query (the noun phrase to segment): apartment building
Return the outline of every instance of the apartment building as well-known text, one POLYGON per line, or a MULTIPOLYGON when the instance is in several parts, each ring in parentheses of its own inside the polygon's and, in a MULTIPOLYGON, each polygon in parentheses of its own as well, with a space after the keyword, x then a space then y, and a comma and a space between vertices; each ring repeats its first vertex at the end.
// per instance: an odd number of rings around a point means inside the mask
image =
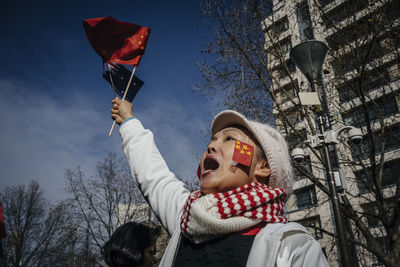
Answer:
MULTIPOLYGON (((306 121, 299 109, 298 92, 310 91, 310 84, 304 76, 290 60, 289 53, 294 46, 304 41, 315 39, 327 44, 329 51, 324 62, 322 82, 318 86, 319 94, 324 97, 331 121, 332 129, 336 131, 345 125, 350 125, 361 128, 365 134, 369 129, 376 132, 375 141, 375 155, 378 162, 383 157, 382 187, 384 198, 390 200, 395 195, 395 184, 400 178, 397 170, 400 165, 400 63, 399 59, 400 7, 398 1, 338 0, 272 0, 272 12, 262 23, 265 36, 265 48, 269 53, 268 63, 272 81, 271 92, 275 98, 277 127, 285 134, 292 148, 300 146, 311 135, 312 129, 315 125, 315 121, 306 121)), ((324 193, 305 177, 304 173, 310 173, 322 182, 326 184, 325 171, 318 158, 318 154, 306 149, 308 155, 304 163, 298 166, 293 194, 288 203, 288 212, 290 221, 297 221, 305 225, 320 243, 332 266, 340 266, 338 251, 333 237, 324 231, 335 232, 334 227, 331 203, 324 193)), ((337 184, 341 193, 346 195, 351 203, 361 212, 367 214, 361 219, 366 220, 370 232, 376 237, 384 237, 386 234, 377 218, 370 214, 377 214, 373 206, 374 198, 369 187, 367 179, 368 170, 372 169, 370 157, 371 148, 368 138, 365 136, 360 146, 350 146, 342 142, 330 151, 335 154, 334 170, 337 184)), ((354 266, 382 266, 381 262, 358 247, 350 246, 354 266)), ((307 112, 313 113, 313 109, 307 108, 307 112)), ((347 222, 349 228, 353 227, 351 222, 347 222)))

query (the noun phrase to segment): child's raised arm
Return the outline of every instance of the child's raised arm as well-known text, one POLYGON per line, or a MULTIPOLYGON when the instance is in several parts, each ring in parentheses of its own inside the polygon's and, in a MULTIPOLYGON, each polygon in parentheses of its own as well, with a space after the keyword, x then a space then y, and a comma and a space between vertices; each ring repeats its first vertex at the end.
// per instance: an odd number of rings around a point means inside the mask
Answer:
POLYGON ((132 176, 138 184, 139 188, 147 201, 164 226, 171 235, 179 225, 178 219, 189 193, 182 182, 178 180, 174 174, 169 169, 157 148, 154 141, 152 132, 144 128, 139 120, 134 117, 131 110, 132 106, 129 102, 117 100, 113 101, 112 117, 122 123, 120 130, 123 148, 130 166, 132 176))

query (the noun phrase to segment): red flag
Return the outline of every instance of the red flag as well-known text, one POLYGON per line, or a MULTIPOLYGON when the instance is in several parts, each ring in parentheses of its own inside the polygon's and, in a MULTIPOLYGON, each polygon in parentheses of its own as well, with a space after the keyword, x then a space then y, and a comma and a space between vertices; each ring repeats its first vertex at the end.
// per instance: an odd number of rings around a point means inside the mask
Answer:
POLYGON ((121 22, 111 17, 99 18, 87 19, 82 22, 89 41, 94 49, 101 57, 107 61, 122 64, 132 65, 136 66, 139 65, 141 57, 144 53, 145 49, 150 33, 150 28, 141 26, 134 24, 125 22, 121 22))
POLYGON ((250 167, 252 158, 254 151, 254 147, 250 145, 243 142, 237 141, 235 143, 234 151, 232 159, 233 162, 241 164, 250 167))
POLYGON ((0 200, 0 239, 2 239, 6 237, 5 225, 4 220, 2 209, 2 204, 0 200))

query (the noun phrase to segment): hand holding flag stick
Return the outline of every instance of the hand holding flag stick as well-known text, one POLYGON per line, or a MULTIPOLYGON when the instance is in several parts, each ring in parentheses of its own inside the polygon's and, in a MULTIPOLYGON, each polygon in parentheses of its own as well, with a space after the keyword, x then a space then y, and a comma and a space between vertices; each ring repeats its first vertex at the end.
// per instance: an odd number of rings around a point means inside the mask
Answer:
MULTIPOLYGON (((89 41, 94 49, 107 63, 110 62, 121 64, 133 65, 134 67, 128 83, 123 95, 122 99, 123 101, 126 97, 137 67, 139 65, 141 58, 144 53, 151 29, 147 27, 142 27, 138 25, 130 23, 118 21, 111 17, 105 17, 101 18, 87 19, 82 22, 89 41)), ((115 126, 115 121, 114 121, 109 133, 109 137, 111 135, 115 126)), ((111 83, 113 79, 110 77, 111 83)))

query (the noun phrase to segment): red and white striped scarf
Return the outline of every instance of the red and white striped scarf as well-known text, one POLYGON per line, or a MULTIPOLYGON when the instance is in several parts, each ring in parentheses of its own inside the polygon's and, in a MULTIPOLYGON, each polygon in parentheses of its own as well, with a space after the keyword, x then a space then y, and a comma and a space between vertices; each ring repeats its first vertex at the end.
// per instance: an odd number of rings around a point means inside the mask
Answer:
POLYGON ((285 201, 287 196, 286 191, 282 188, 273 188, 267 185, 259 183, 251 183, 224 193, 214 193, 202 196, 200 191, 196 191, 190 194, 186 202, 181 219, 181 229, 184 234, 197 243, 212 239, 221 235, 236 232, 247 229, 261 222, 268 222, 272 223, 281 222, 287 223, 287 219, 283 217, 285 201))

